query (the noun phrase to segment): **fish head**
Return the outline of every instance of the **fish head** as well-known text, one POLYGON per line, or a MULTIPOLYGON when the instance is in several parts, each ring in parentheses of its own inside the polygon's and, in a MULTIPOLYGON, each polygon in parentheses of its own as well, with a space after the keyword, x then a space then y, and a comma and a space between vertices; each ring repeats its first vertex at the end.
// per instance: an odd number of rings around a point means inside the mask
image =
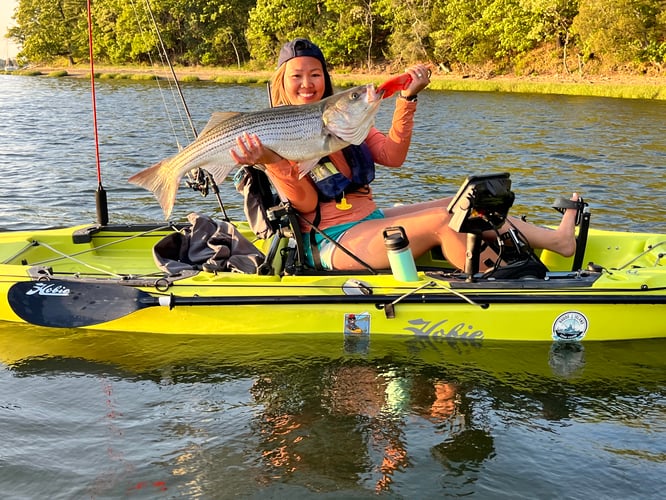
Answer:
POLYGON ((336 137, 350 144, 359 145, 364 141, 373 125, 381 100, 381 95, 376 93, 373 84, 362 85, 333 95, 321 101, 322 109, 322 117, 325 128, 336 137))

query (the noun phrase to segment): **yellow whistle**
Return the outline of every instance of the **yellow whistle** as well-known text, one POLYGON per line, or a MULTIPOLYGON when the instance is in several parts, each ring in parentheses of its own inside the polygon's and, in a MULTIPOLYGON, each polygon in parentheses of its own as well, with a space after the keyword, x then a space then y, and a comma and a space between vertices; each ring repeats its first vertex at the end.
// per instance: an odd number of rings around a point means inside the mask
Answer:
POLYGON ((352 205, 347 203, 346 197, 341 197, 343 198, 339 201, 341 202, 336 203, 336 208, 340 210, 344 211, 348 210, 352 208, 352 205))

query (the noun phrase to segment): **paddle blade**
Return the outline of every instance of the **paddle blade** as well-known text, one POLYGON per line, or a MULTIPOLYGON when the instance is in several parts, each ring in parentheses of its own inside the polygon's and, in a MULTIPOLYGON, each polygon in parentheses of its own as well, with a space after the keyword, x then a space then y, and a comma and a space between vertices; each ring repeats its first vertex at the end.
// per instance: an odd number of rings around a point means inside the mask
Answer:
POLYGON ((396 92, 406 89, 412 81, 412 77, 407 73, 405 73, 394 77, 384 82, 377 87, 377 93, 382 93, 382 99, 387 98, 391 96, 396 92))
POLYGON ((64 328, 74 328, 94 325, 117 319, 143 308, 158 304, 158 300, 147 293, 129 286, 113 284, 103 284, 58 280, 19 282, 11 286, 8 293, 8 302, 15 313, 26 322, 40 326, 64 328))

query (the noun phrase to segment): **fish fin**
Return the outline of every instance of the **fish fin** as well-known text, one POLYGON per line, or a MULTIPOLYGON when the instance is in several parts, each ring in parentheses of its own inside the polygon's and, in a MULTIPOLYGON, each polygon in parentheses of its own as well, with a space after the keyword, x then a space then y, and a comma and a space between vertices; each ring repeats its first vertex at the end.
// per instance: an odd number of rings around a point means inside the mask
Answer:
POLYGON ((407 73, 403 73, 403 74, 393 77, 379 85, 377 88, 377 93, 382 93, 382 99, 387 98, 391 96, 395 93, 402 90, 406 89, 412 81, 412 77, 407 73))
POLYGON ((199 135, 204 135, 216 126, 242 113, 238 112, 213 112, 208 122, 204 128, 199 135))
POLYGON ((165 174, 166 164, 170 159, 162 161, 135 174, 127 180, 131 183, 153 192, 163 210, 165 216, 165 220, 169 218, 174 206, 177 192, 180 182, 180 176, 174 177, 165 174))
POLYGON ((315 158, 317 159, 306 160, 298 162, 299 170, 299 179, 303 177, 309 173, 319 162, 320 158, 315 158))

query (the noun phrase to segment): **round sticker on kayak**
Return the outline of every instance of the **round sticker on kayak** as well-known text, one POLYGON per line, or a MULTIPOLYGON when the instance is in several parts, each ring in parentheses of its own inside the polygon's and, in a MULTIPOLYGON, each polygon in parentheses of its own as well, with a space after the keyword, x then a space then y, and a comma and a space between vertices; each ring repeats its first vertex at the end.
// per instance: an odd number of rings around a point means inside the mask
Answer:
POLYGON ((589 323, 585 315, 577 311, 568 311, 559 315, 555 320, 552 327, 552 338, 555 340, 561 340, 574 341, 583 339, 588 329, 589 323))

